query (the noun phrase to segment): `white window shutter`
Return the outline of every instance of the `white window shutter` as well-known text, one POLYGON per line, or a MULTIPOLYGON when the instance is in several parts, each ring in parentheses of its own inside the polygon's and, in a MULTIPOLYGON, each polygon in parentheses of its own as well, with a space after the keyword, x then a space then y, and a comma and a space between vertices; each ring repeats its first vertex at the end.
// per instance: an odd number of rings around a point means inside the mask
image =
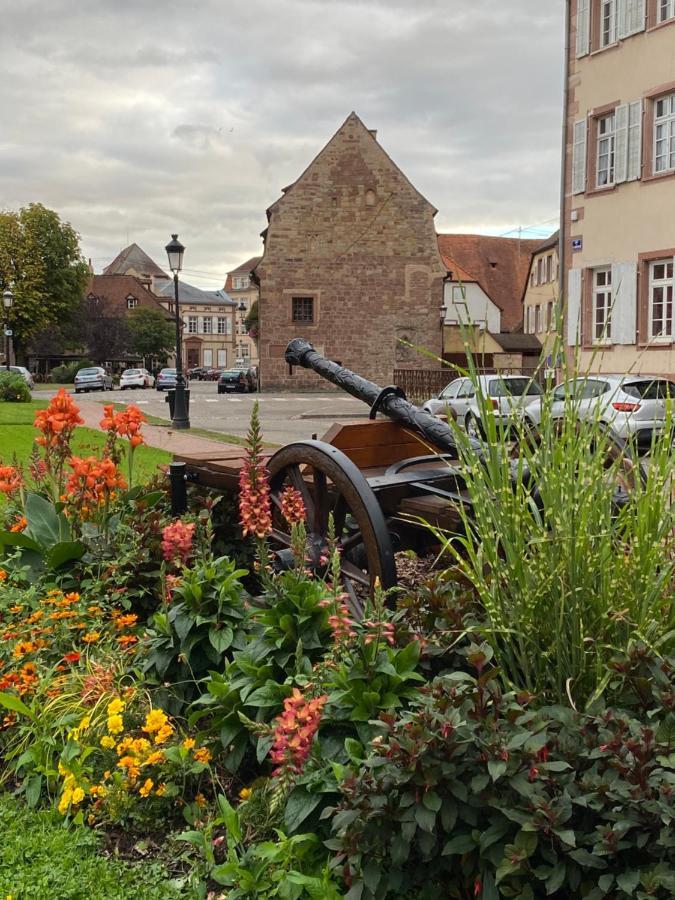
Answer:
POLYGON ((620 39, 626 37, 628 30, 628 21, 633 0, 618 0, 616 13, 617 21, 617 37, 620 39))
POLYGON ((612 264, 612 297, 611 328, 612 344, 636 344, 637 294, 637 262, 632 262, 612 264))
POLYGON ((584 193, 586 185, 586 154, 587 124, 585 119, 575 123, 573 127, 572 170, 572 194, 584 193))
POLYGON ((628 146, 629 118, 629 108, 628 104, 622 104, 615 109, 615 182, 620 183, 625 182, 627 178, 628 146))
POLYGON ((590 0, 579 0, 577 14, 576 54, 577 58, 588 54, 590 47, 590 0))
POLYGON ((571 268, 568 274, 567 307, 567 341, 569 346, 576 346, 579 342, 581 327, 581 300, 582 270, 579 268, 571 268))
POLYGON ((641 175, 642 128, 642 101, 638 100, 628 104, 629 109, 628 122, 628 140, 627 165, 626 180, 630 181, 639 179, 641 175))

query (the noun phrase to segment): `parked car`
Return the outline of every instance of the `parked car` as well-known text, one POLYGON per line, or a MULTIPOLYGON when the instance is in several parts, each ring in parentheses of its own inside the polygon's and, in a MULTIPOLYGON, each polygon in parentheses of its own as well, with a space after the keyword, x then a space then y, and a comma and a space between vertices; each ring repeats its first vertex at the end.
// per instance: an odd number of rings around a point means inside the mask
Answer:
MULTIPOLYGON (((667 426, 667 402, 670 397, 675 411, 675 383, 662 377, 629 375, 608 375, 602 374, 571 379, 557 386, 552 392, 551 413, 554 418, 561 418, 570 412, 579 420, 596 420, 610 428, 615 437, 626 440, 634 439, 641 446, 650 444, 654 435, 663 433, 667 426)), ((542 413, 541 399, 523 409, 523 415, 527 423, 536 427, 540 425, 542 413)))
POLYGON ((113 389, 113 379, 111 374, 102 367, 89 367, 78 370, 74 379, 74 385, 75 393, 86 392, 94 390, 99 390, 104 391, 113 389))
POLYGON ((10 372, 21 375, 24 379, 28 385, 31 390, 34 388, 35 384, 33 376, 28 369, 22 366, 9 365, 10 372))
POLYGON ((188 369, 188 377, 192 379, 199 380, 204 380, 209 370, 208 367, 199 366, 188 369))
POLYGON ((499 374, 478 376, 475 382, 469 377, 458 378, 449 383, 437 397, 429 400, 423 405, 423 409, 435 415, 443 413, 448 407, 455 416, 458 422, 472 437, 479 438, 484 435, 485 430, 481 422, 482 413, 479 395, 485 398, 485 405, 495 417, 498 426, 506 427, 512 422, 515 411, 537 401, 543 392, 540 385, 527 376, 499 374))
POLYGON ((153 388, 155 380, 148 370, 143 368, 132 368, 124 371, 120 377, 120 389, 124 390, 128 388, 153 388))
POLYGON ((248 382, 245 374, 245 370, 241 369, 229 369, 224 371, 219 375, 217 390, 219 394, 231 392, 238 392, 245 393, 248 389, 248 382))
MULTIPOLYGON (((173 389, 176 387, 176 382, 177 370, 174 368, 163 368, 158 374, 155 382, 155 386, 158 391, 173 389)), ((189 387, 189 379, 184 377, 185 383, 185 388, 189 387)))
POLYGON ((217 381, 224 370, 221 368, 212 368, 207 370, 204 376, 203 380, 210 381, 217 381))

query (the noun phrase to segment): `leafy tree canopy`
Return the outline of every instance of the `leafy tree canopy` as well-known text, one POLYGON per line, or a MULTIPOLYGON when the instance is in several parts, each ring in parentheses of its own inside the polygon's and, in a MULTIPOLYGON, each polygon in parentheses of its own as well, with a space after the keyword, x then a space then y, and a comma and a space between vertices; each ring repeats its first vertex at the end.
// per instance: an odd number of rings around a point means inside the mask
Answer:
POLYGON ((175 348, 175 328, 173 324, 161 310, 141 306, 134 309, 128 317, 129 345, 131 350, 143 357, 155 356, 163 357, 175 348))
POLYGON ((246 330, 249 335, 256 343, 259 341, 260 331, 258 301, 256 300, 252 304, 244 323, 246 330))
POLYGON ((0 211, 0 292, 11 286, 14 298, 8 322, 14 333, 14 345, 17 357, 21 358, 29 339, 50 326, 59 324, 68 319, 80 302, 89 272, 81 254, 78 235, 69 223, 62 222, 58 214, 38 203, 33 203, 16 211, 0 211))

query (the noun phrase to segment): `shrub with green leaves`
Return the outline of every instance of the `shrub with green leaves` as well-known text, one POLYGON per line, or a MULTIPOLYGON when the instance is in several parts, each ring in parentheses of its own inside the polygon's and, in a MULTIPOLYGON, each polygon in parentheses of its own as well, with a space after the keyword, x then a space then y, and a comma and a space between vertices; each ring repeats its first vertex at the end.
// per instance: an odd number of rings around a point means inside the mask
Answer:
POLYGON ((24 378, 19 374, 0 370, 0 401, 13 402, 30 402, 31 398, 31 393, 28 385, 24 378))
POLYGON ((441 896, 495 900, 500 897, 541 898, 667 898, 675 892, 673 820, 675 816, 675 758, 672 751, 675 695, 673 661, 662 661, 637 646, 629 657, 614 661, 609 691, 631 707, 600 707, 586 715, 564 706, 536 707, 530 695, 502 694, 495 671, 485 668, 490 654, 488 646, 470 648, 467 655, 477 663, 476 677, 462 672, 439 677, 421 690, 419 702, 400 715, 380 715, 381 731, 358 771, 341 784, 343 799, 333 817, 334 839, 328 844, 338 855, 351 900, 409 897, 425 900, 441 896))

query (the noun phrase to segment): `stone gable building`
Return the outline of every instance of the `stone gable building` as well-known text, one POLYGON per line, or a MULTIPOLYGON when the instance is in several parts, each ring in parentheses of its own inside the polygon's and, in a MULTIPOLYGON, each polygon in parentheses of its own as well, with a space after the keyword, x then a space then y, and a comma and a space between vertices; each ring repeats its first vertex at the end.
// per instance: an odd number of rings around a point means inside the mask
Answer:
POLYGON ((264 254, 253 275, 259 284, 261 382, 264 389, 325 389, 329 386, 312 372, 296 369, 290 376, 283 356, 288 340, 300 335, 311 341, 320 352, 383 386, 392 382, 395 366, 435 367, 438 363, 409 349, 401 340, 441 354, 440 312, 446 271, 440 256, 434 224, 435 208, 417 191, 354 112, 303 173, 267 211, 269 227, 263 232, 264 254))

